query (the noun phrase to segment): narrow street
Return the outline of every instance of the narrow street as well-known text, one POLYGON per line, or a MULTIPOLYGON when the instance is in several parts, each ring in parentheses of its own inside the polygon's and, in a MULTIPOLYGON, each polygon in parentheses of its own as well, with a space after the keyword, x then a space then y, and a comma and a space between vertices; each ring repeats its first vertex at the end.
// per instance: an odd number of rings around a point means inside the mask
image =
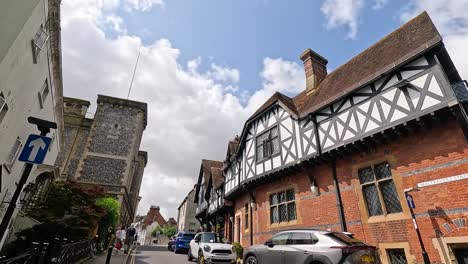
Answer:
POLYGON ((132 257, 131 264, 185 264, 189 263, 193 264, 197 262, 193 261, 191 262, 187 261, 187 255, 182 253, 183 254, 175 254, 174 252, 168 251, 166 247, 158 246, 139 246, 136 250, 132 257))

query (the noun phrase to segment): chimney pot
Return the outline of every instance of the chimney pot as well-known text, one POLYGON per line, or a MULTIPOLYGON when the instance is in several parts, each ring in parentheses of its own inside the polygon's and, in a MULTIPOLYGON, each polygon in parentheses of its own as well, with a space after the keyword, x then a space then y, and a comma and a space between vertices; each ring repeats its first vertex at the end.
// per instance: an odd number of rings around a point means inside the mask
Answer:
POLYGON ((327 66, 328 60, 323 57, 309 48, 301 54, 300 58, 303 62, 306 76, 306 91, 311 92, 315 89, 326 76, 327 74, 327 66))

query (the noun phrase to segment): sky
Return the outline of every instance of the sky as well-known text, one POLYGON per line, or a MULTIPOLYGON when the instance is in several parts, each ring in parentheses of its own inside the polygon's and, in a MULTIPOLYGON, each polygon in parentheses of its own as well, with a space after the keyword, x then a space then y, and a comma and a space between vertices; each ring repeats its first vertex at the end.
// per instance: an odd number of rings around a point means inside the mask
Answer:
POLYGON ((305 89, 305 75, 299 55, 309 47, 328 59, 328 72, 332 71, 413 17, 426 9, 444 38, 444 42, 462 77, 468 77, 468 16, 468 0, 435 1, 431 0, 295 0, 202 0, 198 1, 178 0, 62 0, 62 43, 64 95, 91 101, 90 116, 96 106, 97 94, 126 98, 137 56, 141 54, 129 99, 148 103, 148 124, 144 133, 141 148, 149 153, 140 194, 142 198, 138 210, 138 214, 145 215, 151 205, 160 205, 164 218, 177 217, 177 207, 197 181, 201 159, 224 160, 228 141, 241 133, 245 121, 258 107, 276 91, 292 96, 305 89))

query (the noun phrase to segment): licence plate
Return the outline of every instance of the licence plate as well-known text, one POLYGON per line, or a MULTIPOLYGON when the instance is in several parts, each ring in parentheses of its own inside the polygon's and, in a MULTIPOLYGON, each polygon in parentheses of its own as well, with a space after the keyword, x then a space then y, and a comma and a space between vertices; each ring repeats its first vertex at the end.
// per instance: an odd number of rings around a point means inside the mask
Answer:
POLYGON ((374 256, 368 255, 364 255, 361 257, 361 261, 366 262, 375 262, 375 260, 374 256))

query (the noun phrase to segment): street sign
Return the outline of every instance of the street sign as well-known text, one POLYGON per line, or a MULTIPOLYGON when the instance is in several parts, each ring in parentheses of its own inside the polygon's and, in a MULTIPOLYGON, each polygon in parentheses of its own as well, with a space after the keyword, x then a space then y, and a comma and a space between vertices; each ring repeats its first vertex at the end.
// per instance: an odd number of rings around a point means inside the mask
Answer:
POLYGON ((29 163, 42 164, 47 153, 49 146, 51 142, 51 138, 34 134, 30 134, 28 138, 20 155, 18 160, 29 163))
POLYGON ((415 205, 412 195, 408 194, 406 194, 406 199, 409 207, 414 209, 415 207, 415 205))

